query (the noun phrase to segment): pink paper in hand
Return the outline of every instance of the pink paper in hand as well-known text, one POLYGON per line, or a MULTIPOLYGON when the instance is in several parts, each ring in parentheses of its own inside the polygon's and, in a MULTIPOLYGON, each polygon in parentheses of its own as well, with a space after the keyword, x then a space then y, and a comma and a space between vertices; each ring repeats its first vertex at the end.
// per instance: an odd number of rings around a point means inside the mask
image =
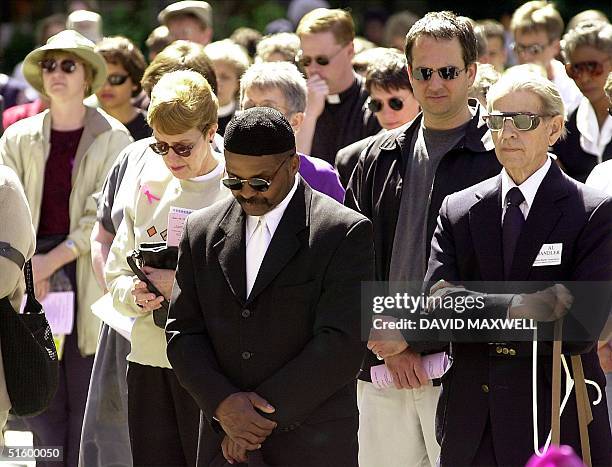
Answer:
MULTIPOLYGON (((448 355, 444 352, 428 355, 422 357, 423 366, 429 379, 434 379, 442 377, 452 365, 452 361, 448 355)), ((393 387, 393 378, 386 365, 382 364, 382 365, 373 366, 370 371, 371 381, 377 389, 383 389, 393 387)))

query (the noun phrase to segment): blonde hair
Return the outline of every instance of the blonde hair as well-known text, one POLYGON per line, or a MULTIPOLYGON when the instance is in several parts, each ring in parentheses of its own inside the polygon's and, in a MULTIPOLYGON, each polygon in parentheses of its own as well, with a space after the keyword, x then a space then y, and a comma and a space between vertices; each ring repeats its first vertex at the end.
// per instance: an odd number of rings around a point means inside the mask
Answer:
POLYGON ((208 44, 204 49, 205 53, 212 62, 222 62, 228 64, 235 70, 238 80, 250 65, 250 58, 245 48, 229 39, 225 39, 208 44))
MULTIPOLYGON (((504 73, 496 83, 492 85, 487 94, 487 108, 490 113, 493 109, 494 103, 499 99, 511 93, 524 91, 532 93, 538 97, 541 105, 539 110, 539 114, 546 117, 561 116, 565 123, 565 106, 556 85, 545 77, 535 72, 528 72, 518 73, 504 73)), ((566 129, 564 124, 560 138, 564 137, 566 133, 566 129)))
POLYGON ((186 132, 193 128, 197 128, 204 133, 210 129, 217 121, 218 101, 206 79, 199 73, 189 70, 180 70, 164 74, 153 88, 151 95, 151 100, 147 116, 149 125, 153 128, 166 134, 173 135, 186 132))
POLYGON ((512 17, 510 28, 514 37, 517 33, 531 33, 541 31, 545 31, 550 42, 560 39, 564 29, 564 23, 561 16, 553 4, 543 0, 534 0, 526 3, 516 9, 512 17))
POLYGON ((336 40, 337 44, 345 45, 351 42, 355 37, 355 28, 353 18, 347 11, 340 9, 335 9, 317 8, 305 15, 300 21, 297 28, 296 33, 300 37, 306 34, 314 34, 324 32, 331 32, 336 40))
POLYGON ((612 102, 612 72, 610 72, 607 78, 604 86, 604 90, 610 102, 612 102))

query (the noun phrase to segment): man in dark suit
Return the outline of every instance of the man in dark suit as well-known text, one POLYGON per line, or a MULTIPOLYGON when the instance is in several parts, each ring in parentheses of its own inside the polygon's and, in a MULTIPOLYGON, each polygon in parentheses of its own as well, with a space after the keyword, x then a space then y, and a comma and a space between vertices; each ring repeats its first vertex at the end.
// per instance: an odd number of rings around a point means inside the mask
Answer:
POLYGON ((226 185, 236 197, 189 216, 180 246, 177 274, 167 328, 168 356, 179 379, 202 409, 197 465, 207 465, 222 452, 230 462, 253 462, 255 456, 270 465, 357 466, 357 435, 356 378, 365 348, 360 338, 360 283, 373 277, 373 244, 371 224, 365 217, 310 189, 297 174, 299 164, 292 128, 280 111, 260 106, 243 111, 229 123, 225 133, 226 185))
MULTIPOLYGON (((504 167, 500 175, 447 197, 442 206, 433 240, 426 281, 443 294, 445 288, 455 291, 448 283, 471 281, 536 281, 541 284, 570 280, 569 284, 612 280, 612 199, 565 176, 546 152, 564 131, 563 102, 556 87, 546 79, 533 75, 511 76, 501 79, 489 92, 487 124, 492 131, 497 157, 504 167)), ((437 412, 437 437, 441 444, 440 465, 524 465, 534 452, 534 418, 532 414, 532 367, 531 343, 452 343, 453 365, 442 379, 443 389, 437 412)), ((551 367, 550 344, 540 343, 537 361, 537 449, 544 445, 550 428, 551 412, 551 367)), ((610 465, 612 446, 605 398, 597 405, 591 405, 598 395, 589 384, 589 405, 594 418, 588 427, 593 465, 610 465)), ((509 295, 503 309, 511 317, 533 318, 538 321, 551 321, 559 318, 557 304, 564 299, 552 291, 547 305, 536 308, 524 303, 528 295, 509 295)), ((603 389, 605 379, 597 358, 595 343, 563 342, 564 354, 580 354, 585 377, 603 389)), ((580 453, 581 447, 575 391, 573 390, 561 417, 560 441, 580 453)), ((570 313, 594 318, 598 312, 608 313, 609 295, 603 307, 586 308, 577 293, 570 313)), ((385 354, 401 351, 405 343, 392 350, 382 344, 375 349, 385 354)), ((571 304, 563 302, 561 308, 569 308, 571 304)), ((575 365, 572 371, 578 384, 575 365)))

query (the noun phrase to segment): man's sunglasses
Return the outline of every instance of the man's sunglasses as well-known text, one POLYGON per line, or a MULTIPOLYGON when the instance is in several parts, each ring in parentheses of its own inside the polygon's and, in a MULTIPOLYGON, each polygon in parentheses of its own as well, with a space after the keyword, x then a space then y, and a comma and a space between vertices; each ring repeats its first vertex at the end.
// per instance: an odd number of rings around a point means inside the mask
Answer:
POLYGON ((517 130, 522 131, 530 131, 535 129, 538 127, 543 116, 529 113, 513 112, 504 112, 502 113, 492 113, 483 117, 489 129, 493 131, 498 131, 502 130, 506 119, 510 119, 517 130))
MULTIPOLYGON (((369 110, 374 113, 378 113, 383 109, 384 105, 384 101, 378 99, 370 98, 367 105, 369 110)), ((403 100, 397 97, 392 97, 387 100, 388 105, 393 111, 398 111, 402 109, 404 104, 403 105, 403 100)))
POLYGON ((544 45, 539 44, 525 45, 515 43, 510 46, 516 54, 521 54, 526 53, 530 55, 538 55, 542 53, 548 44, 544 45))
MULTIPOLYGON (((601 76, 604 70, 603 63, 595 61, 587 61, 583 62, 575 63, 565 65, 567 73, 570 78, 575 79, 579 77, 584 73, 586 73, 593 77, 601 76)), ((603 62, 609 61, 608 59, 603 62)))
POLYGON ((436 69, 425 67, 417 67, 413 69, 412 73, 414 78, 420 81, 427 81, 431 79, 434 72, 437 72, 441 79, 446 80, 452 80, 458 77, 461 72, 466 70, 466 68, 461 69, 455 66, 447 66, 436 69))
POLYGON ((193 148, 194 148, 197 142, 193 144, 189 145, 185 145, 178 143, 171 145, 165 142, 157 142, 149 145, 150 148, 156 153, 163 156, 167 155, 171 147, 179 157, 189 157, 193 148))
POLYGON ((277 168, 270 178, 269 180, 257 177, 252 178, 248 179, 240 179, 236 177, 229 177, 222 180, 223 185, 233 191, 238 191, 242 189, 246 182, 253 190, 260 192, 264 192, 268 190, 274 178, 280 169, 293 155, 286 158, 277 168))
POLYGON ((107 76, 107 82, 112 86, 118 86, 124 84, 129 77, 129 75, 113 74, 111 74, 107 76))
POLYGON ((333 54, 329 56, 323 55, 318 55, 313 58, 309 56, 304 56, 302 51, 299 51, 296 57, 296 62, 300 67, 304 68, 310 66, 314 60, 319 66, 325 66, 329 65, 332 60, 347 46, 345 45, 333 54))
POLYGON ((65 59, 59 62, 54 59, 46 59, 39 62, 40 68, 46 72, 51 73, 57 69, 58 65, 63 72, 68 74, 73 73, 76 69, 76 61, 71 59, 65 59))

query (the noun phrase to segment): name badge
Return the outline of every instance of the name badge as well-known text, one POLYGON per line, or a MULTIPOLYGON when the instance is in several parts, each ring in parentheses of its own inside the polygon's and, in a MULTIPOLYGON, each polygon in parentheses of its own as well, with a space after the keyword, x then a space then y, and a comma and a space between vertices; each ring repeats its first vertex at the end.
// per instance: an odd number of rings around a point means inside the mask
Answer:
POLYGON ((561 263, 562 251, 563 243, 553 243, 551 244, 543 244, 533 264, 533 267, 543 266, 547 266, 560 265, 561 263))

